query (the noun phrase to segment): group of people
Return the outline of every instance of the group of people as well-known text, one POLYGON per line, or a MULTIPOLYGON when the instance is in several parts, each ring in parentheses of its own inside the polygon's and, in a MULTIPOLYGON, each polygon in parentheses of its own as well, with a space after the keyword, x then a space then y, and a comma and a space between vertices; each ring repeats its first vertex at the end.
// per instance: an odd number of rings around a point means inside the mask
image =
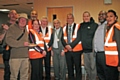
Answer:
POLYGON ((97 75, 99 80, 119 80, 120 62, 120 25, 117 20, 119 18, 114 10, 102 11, 99 12, 98 16, 99 24, 95 23, 94 19, 93 19, 88 11, 83 12, 83 22, 79 24, 75 23, 74 20, 74 15, 71 13, 67 14, 66 23, 62 28, 61 23, 59 19, 54 19, 53 22, 53 27, 48 26, 48 18, 44 15, 39 21, 38 16, 38 14, 36 10, 31 11, 31 19, 28 20, 27 16, 24 12, 18 15, 16 11, 15 10, 11 10, 8 15, 9 19, 9 20, 6 24, 2 24, 2 26, 0 29, 0 38, 3 49, 4 48, 2 52, 3 54, 3 60, 5 68, 4 69, 4 80, 28 80, 29 78, 30 77, 30 80, 51 80, 51 55, 52 57, 53 62, 54 76, 55 80, 66 80, 66 68, 68 71, 68 80, 82 80, 81 60, 81 56, 83 53, 84 59, 84 64, 87 75, 89 80, 96 80, 97 75), (43 65, 45 68, 45 75, 43 75, 43 65), (30 72, 30 76, 29 75, 30 72))

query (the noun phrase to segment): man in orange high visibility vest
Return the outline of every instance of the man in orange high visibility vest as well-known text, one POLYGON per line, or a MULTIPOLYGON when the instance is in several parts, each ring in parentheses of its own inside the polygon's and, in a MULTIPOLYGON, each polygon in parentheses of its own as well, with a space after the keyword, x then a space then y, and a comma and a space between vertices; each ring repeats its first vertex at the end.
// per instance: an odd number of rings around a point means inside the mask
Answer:
POLYGON ((31 19, 28 20, 28 24, 27 29, 29 32, 29 29, 32 29, 32 20, 34 20, 38 19, 38 15, 37 11, 33 10, 32 10, 30 15, 31 19))
POLYGON ((45 67, 45 80, 51 80, 50 71, 51 65, 50 67, 51 63, 50 65, 51 59, 51 50, 50 49, 46 49, 48 48, 48 44, 50 40, 52 31, 51 26, 48 26, 48 20, 46 16, 43 16, 41 19, 40 33, 41 38, 43 38, 44 42, 44 50, 46 51, 46 55, 43 59, 45 67))
POLYGON ((67 22, 66 26, 63 27, 63 39, 64 39, 66 43, 64 45, 64 42, 62 42, 63 44, 68 50, 65 50, 66 61, 67 63, 68 75, 68 79, 71 80, 82 80, 81 64, 81 60, 82 48, 81 41, 79 41, 79 43, 75 45, 76 44, 72 44, 72 43, 77 37, 77 32, 80 26, 80 25, 75 23, 74 21, 74 17, 73 14, 69 13, 68 15, 67 13, 67 22), (74 73, 74 69, 75 71, 76 74, 75 75, 74 73), (69 45, 66 45, 67 44, 69 45), (76 75, 76 78, 75 76, 76 75))

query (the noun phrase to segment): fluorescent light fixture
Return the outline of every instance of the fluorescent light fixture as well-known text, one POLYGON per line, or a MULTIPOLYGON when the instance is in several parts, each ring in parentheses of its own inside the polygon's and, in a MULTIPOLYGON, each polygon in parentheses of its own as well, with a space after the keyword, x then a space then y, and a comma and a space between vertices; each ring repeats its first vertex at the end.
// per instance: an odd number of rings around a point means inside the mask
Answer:
POLYGON ((0 11, 4 12, 7 11, 11 11, 8 9, 0 9, 0 11))

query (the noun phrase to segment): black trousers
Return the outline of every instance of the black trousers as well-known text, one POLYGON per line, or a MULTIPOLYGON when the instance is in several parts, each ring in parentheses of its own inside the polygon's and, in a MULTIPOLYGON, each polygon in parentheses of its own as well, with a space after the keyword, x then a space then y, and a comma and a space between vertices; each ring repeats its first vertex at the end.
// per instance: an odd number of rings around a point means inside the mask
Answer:
POLYGON ((107 73, 108 69, 106 65, 105 59, 105 55, 104 51, 100 51, 102 52, 96 52, 96 63, 97 75, 99 79, 100 80, 107 80, 107 76, 108 78, 107 74, 108 76, 108 71, 107 73))
POLYGON ((42 62, 43 58, 38 58, 40 59, 30 59, 31 67, 31 80, 42 80, 43 70, 43 63, 42 62))
POLYGON ((82 51, 78 51, 80 52, 67 52, 65 53, 67 65, 68 73, 68 80, 82 80, 82 76, 81 67, 81 57, 82 51), (76 76, 75 78, 74 72, 74 66, 75 68, 76 76))
POLYGON ((119 73, 117 69, 117 67, 115 67, 107 66, 106 63, 105 55, 104 51, 100 52, 97 52, 96 55, 96 65, 97 71, 97 75, 99 79, 100 80, 119 80, 119 79, 118 76, 119 78, 119 73))
MULTIPOLYGON (((51 52, 49 52, 51 51, 47 52, 46 57, 43 58, 45 69, 45 80, 51 80, 51 74, 50 76, 51 66, 51 52)), ((43 76, 43 78, 44 78, 44 77, 43 76)))
POLYGON ((106 80, 119 80, 119 72, 117 68, 118 67, 106 66, 108 67, 108 71, 107 78, 106 80))

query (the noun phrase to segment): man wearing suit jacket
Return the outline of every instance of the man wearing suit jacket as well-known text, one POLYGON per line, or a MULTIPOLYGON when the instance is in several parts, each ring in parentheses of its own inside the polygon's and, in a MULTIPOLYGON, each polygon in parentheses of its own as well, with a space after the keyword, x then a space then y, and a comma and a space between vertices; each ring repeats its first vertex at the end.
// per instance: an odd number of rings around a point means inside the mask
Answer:
POLYGON ((44 43, 44 49, 46 52, 47 53, 45 57, 43 58, 45 67, 45 80, 51 80, 50 71, 50 63, 51 59, 50 61, 51 55, 50 50, 47 50, 47 46, 50 40, 51 35, 51 31, 52 31, 49 25, 49 28, 48 25, 48 20, 46 16, 43 16, 41 19, 40 33, 41 37, 42 39, 43 37, 44 43))
POLYGON ((67 65, 68 73, 68 79, 71 80, 82 80, 81 64, 81 60, 82 48, 81 41, 79 41, 79 43, 75 45, 71 43, 75 40, 76 37, 77 39, 77 32, 80 26, 79 25, 79 24, 74 23, 74 18, 73 14, 69 13, 68 15, 67 13, 67 24, 63 29, 63 37, 64 35, 63 39, 64 39, 66 43, 62 42, 65 47, 67 50, 64 51, 67 53, 65 53, 67 65), (76 73, 74 76, 74 67, 75 69, 75 73, 76 73), (73 49, 72 46, 75 46, 73 49), (76 74, 76 78, 75 76, 76 74))
POLYGON ((54 27, 53 32, 51 36, 50 43, 47 45, 52 46, 52 53, 51 53, 53 60, 53 64, 54 72, 55 80, 66 80, 66 64, 65 55, 64 48, 62 44, 61 39, 63 31, 62 32, 62 27, 60 27, 60 21, 57 19, 55 19, 53 23, 55 28, 54 27))

